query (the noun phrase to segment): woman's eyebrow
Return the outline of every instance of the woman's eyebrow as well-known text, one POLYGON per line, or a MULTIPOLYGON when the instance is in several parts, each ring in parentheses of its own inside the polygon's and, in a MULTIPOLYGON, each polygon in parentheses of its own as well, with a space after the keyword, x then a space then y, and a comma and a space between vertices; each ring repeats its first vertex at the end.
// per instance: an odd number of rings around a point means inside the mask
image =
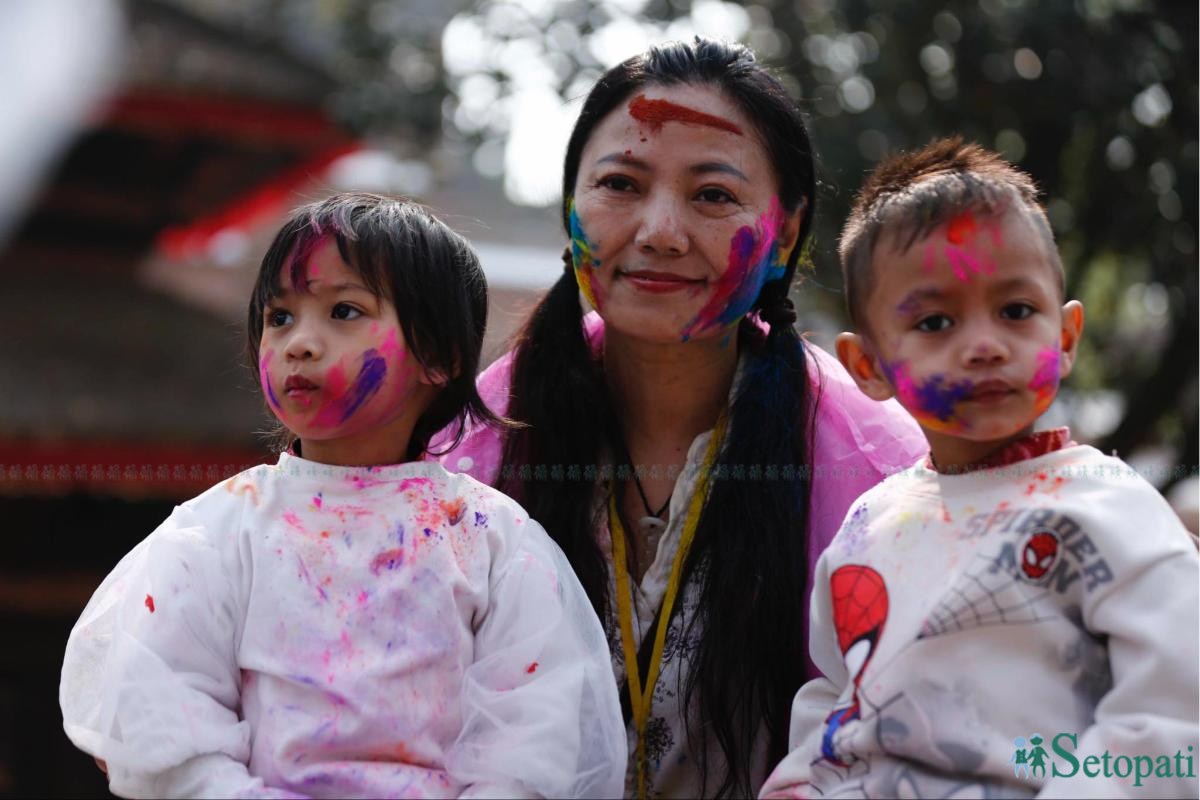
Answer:
POLYGON ((749 183, 749 178, 742 172, 733 166, 723 162, 717 162, 705 162, 694 165, 688 170, 694 174, 699 174, 713 172, 728 174, 738 178, 749 183))
POLYGON ((649 163, 631 155, 627 152, 614 152, 596 160, 595 164, 614 163, 646 171, 651 169, 649 163))

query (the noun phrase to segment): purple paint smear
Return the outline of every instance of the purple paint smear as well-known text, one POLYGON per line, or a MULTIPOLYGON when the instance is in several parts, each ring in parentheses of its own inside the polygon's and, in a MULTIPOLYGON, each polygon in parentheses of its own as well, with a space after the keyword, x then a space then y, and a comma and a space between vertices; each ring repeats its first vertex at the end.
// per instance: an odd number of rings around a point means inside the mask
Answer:
POLYGON ((952 426, 961 422, 954 417, 955 406, 969 396, 974 387, 972 382, 966 379, 951 383, 942 374, 935 374, 920 385, 914 381, 905 362, 882 365, 886 376, 895 389, 899 401, 920 424, 929 427, 945 428, 949 422, 952 426))
POLYGON ((354 382, 346 394, 322 410, 314 421, 316 425, 326 426, 343 423, 351 416, 380 389, 387 373, 386 359, 376 349, 368 349, 363 356, 363 365, 354 382))

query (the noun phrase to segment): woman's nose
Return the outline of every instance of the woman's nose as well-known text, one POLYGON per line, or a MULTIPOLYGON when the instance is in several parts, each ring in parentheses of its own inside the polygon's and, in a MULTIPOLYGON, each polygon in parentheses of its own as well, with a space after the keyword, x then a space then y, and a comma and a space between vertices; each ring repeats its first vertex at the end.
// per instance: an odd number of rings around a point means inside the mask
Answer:
POLYGON ((689 245, 688 233, 682 222, 681 210, 670 198, 654 198, 642 208, 635 243, 641 252, 663 255, 681 255, 687 252, 689 245))

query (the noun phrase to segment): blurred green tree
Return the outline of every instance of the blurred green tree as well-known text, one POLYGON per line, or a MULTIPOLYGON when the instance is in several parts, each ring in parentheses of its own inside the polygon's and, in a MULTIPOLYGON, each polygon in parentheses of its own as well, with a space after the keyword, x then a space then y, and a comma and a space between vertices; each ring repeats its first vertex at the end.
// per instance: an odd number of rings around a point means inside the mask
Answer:
MULTIPOLYGON (((868 168, 887 152, 918 146, 936 136, 958 133, 1001 151, 1033 175, 1041 187, 1067 270, 1069 295, 1084 300, 1089 320, 1079 363, 1063 401, 1073 422, 1100 439, 1097 446, 1126 455, 1151 444, 1169 447, 1177 469, 1158 482, 1164 486, 1197 467, 1197 160, 1197 4, 1161 0, 915 0, 901 4, 875 0, 773 0, 736 4, 707 0, 483 0, 451 22, 450 29, 472 40, 469 57, 447 64, 457 107, 473 113, 447 113, 462 133, 493 149, 502 142, 513 120, 506 113, 532 70, 565 99, 581 97, 601 70, 613 63, 614 39, 622 37, 629 53, 645 42, 705 29, 744 40, 777 69, 810 110, 822 179, 813 282, 824 287, 841 286, 833 247, 850 199, 868 168)), ((834 293, 807 292, 805 306, 814 302, 841 313, 834 293)))

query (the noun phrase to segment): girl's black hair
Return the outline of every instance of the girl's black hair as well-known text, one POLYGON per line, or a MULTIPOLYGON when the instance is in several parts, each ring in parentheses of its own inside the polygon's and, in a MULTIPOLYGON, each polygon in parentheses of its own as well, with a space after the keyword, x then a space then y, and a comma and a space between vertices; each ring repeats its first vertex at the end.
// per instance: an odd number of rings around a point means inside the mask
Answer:
MULTIPOLYGON (((751 796, 750 767, 761 723, 767 727, 770 765, 786 754, 791 702, 806 673, 805 603, 811 431, 814 406, 803 346, 794 328, 795 317, 787 293, 809 234, 815 201, 813 159, 807 131, 798 105, 745 46, 698 38, 694 42, 660 45, 609 70, 589 93, 569 141, 563 177, 563 221, 569 235, 567 215, 585 145, 597 124, 640 88, 650 85, 698 84, 718 88, 751 119, 776 171, 780 202, 789 213, 804 207, 800 236, 788 259, 784 277, 765 284, 751 311, 771 324, 768 336, 750 319, 742 321, 738 342, 752 350, 732 405, 729 429, 685 571, 700 582, 700 610, 686 639, 700 642, 690 660, 685 699, 689 742, 699 757, 705 796, 751 796), (706 737, 713 736, 724 754, 727 771, 710 775, 706 737)), ((584 336, 578 286, 570 265, 532 314, 517 341, 509 417, 528 426, 507 433, 500 488, 517 498, 563 548, 601 618, 609 620, 606 560, 594 537, 592 469, 605 449, 618 442, 619 431, 602 372, 584 336)))
POLYGON ((447 452, 461 441, 468 417, 491 424, 501 423, 478 396, 475 383, 487 320, 488 300, 486 279, 477 256, 467 241, 419 205, 400 198, 364 193, 342 193, 295 209, 276 236, 263 259, 249 304, 246 355, 250 367, 258 374, 259 347, 264 321, 264 309, 278 296, 284 279, 303 290, 307 259, 326 237, 333 237, 342 260, 359 275, 374 294, 394 304, 406 344, 424 368, 440 372, 449 378, 415 425, 406 456, 410 461, 422 457, 432 436, 453 423, 457 425, 455 436, 447 442, 447 452))

